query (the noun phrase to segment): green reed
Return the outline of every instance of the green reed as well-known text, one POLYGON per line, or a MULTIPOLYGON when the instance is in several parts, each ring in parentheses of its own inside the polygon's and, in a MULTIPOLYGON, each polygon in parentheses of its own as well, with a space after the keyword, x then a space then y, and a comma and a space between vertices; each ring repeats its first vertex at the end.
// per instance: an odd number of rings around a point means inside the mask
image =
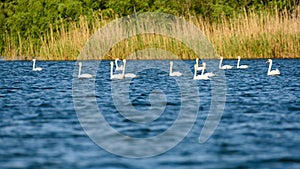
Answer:
MULTIPOLYGON (((194 16, 190 16, 186 19, 195 24, 210 40, 218 54, 228 59, 234 59, 239 55, 244 58, 300 58, 300 18, 290 18, 285 10, 280 13, 276 9, 266 12, 246 12, 230 19, 224 17, 220 23, 209 22, 200 17, 194 16)), ((9 60, 29 60, 35 57, 41 60, 76 60, 84 46, 93 34, 111 20, 94 17, 91 25, 85 17, 81 17, 79 22, 70 22, 66 24, 63 22, 58 26, 54 27, 50 26, 48 30, 38 40, 30 37, 21 37, 20 34, 15 35, 11 34, 5 34, 5 42, 3 56, 9 60)), ((183 59, 193 59, 200 56, 196 56, 194 52, 183 43, 169 37, 151 34, 144 34, 135 36, 124 40, 114 45, 102 59, 124 58, 137 51, 149 48, 158 48, 169 51, 183 59)), ((117 27, 110 33, 117 34, 122 31, 122 28, 117 27)), ((162 56, 161 57, 151 58, 144 57, 143 59, 169 59, 162 56)), ((193 36, 194 32, 186 30, 187 33, 193 36)), ((88 59, 101 59, 96 57, 88 59)), ((142 58, 131 58, 134 59, 140 59, 142 58)), ((175 27, 180 25, 173 25, 175 27)))

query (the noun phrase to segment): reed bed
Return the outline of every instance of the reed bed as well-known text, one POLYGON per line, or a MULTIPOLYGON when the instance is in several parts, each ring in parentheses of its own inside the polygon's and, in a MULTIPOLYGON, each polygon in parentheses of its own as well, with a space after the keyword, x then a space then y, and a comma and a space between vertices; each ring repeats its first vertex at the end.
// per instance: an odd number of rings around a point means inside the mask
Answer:
POLYGON ((225 19, 219 24, 211 24, 206 27, 202 26, 206 33, 210 38, 219 54, 224 56, 227 58, 236 58, 237 54, 247 58, 300 58, 300 18, 292 18, 288 16, 287 11, 283 11, 280 15, 276 8, 274 11, 265 13, 259 13, 251 12, 247 14, 246 12, 241 17, 241 15, 234 19, 226 20, 225 19))
MULTIPOLYGON (((224 17, 220 23, 209 22, 200 17, 194 16, 190 16, 185 19, 195 24, 199 29, 203 31, 213 45, 217 53, 225 58, 230 59, 236 58, 239 55, 244 58, 300 58, 300 18, 293 18, 288 15, 286 11, 280 13, 276 9, 266 12, 246 12, 230 19, 224 17)), ((92 35, 105 25, 111 21, 95 17, 91 23, 85 17, 81 17, 78 23, 73 22, 66 24, 63 22, 57 27, 50 26, 47 32, 39 39, 27 38, 23 38, 19 35, 5 34, 5 43, 3 55, 8 60, 29 60, 35 57, 41 60, 76 60, 81 51, 92 35)), ((102 59, 124 58, 133 53, 148 48, 158 48, 169 51, 183 59, 192 59, 199 57, 188 47, 183 43, 175 39, 155 34, 144 34, 131 37, 121 41, 113 46, 111 48, 102 59)), ((111 32, 110 36, 123 30, 117 27, 111 32)), ((134 59, 169 59, 162 57, 155 58, 131 58, 134 59)), ((193 36, 194 33, 189 30, 184 30, 186 34, 193 36)), ((100 59, 96 55, 88 59, 100 59)))

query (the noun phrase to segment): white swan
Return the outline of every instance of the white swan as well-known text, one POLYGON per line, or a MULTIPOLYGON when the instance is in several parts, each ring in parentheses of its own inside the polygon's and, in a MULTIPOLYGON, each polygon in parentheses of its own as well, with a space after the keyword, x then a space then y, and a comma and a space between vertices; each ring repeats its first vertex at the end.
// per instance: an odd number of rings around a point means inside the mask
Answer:
POLYGON ((224 65, 222 66, 223 57, 220 57, 219 69, 230 69, 234 68, 230 65, 224 65))
POLYGON ((118 64, 119 58, 116 58, 115 61, 115 66, 116 66, 115 70, 118 71, 122 71, 124 67, 123 65, 119 66, 118 64))
POLYGON ((269 59, 266 61, 269 62, 269 66, 267 75, 271 76, 276 75, 280 75, 280 71, 277 69, 275 70, 271 70, 272 66, 272 61, 273 60, 269 59))
POLYGON ((110 73, 110 79, 124 79, 125 75, 124 74, 125 70, 123 68, 122 73, 123 74, 113 74, 113 70, 114 64, 111 60, 110 65, 111 66, 110 73))
POLYGON ((182 73, 178 72, 173 72, 172 68, 173 70, 173 61, 170 61, 170 65, 169 76, 182 76, 182 73))
POLYGON ((31 60, 33 61, 33 65, 32 70, 35 71, 39 71, 44 70, 40 67, 35 67, 36 61, 36 59, 31 60))
POLYGON ((200 68, 198 64, 199 59, 197 57, 196 59, 196 69, 198 70, 202 70, 204 68, 205 70, 204 66, 200 66, 200 68))
MULTIPOLYGON (((138 76, 132 73, 127 73, 123 76, 125 76, 125 78, 135 78, 138 76)), ((125 72, 126 66, 126 59, 123 59, 123 65, 124 63, 123 72, 125 72)))
POLYGON ((240 65, 240 62, 241 58, 242 57, 238 56, 237 68, 240 69, 245 69, 249 67, 248 65, 240 65))
MULTIPOLYGON (((217 76, 212 72, 208 72, 206 73, 203 74, 209 77, 212 77, 217 76)), ((206 70, 206 63, 204 62, 202 63, 203 67, 203 70, 201 71, 206 70)))
POLYGON ((194 75, 193 80, 209 80, 209 77, 208 76, 204 74, 204 69, 202 69, 201 75, 197 75, 197 67, 198 67, 195 63, 194 68, 194 75))
POLYGON ((93 78, 96 77, 90 74, 81 74, 82 64, 82 62, 79 62, 78 65, 79 65, 78 76, 79 79, 88 78, 93 78))

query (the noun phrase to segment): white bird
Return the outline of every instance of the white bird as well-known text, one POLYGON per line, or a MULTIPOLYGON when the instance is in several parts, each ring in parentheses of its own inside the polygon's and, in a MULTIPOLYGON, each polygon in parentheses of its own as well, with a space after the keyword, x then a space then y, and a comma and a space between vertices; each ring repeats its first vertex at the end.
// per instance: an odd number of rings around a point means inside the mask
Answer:
POLYGON ((269 62, 269 66, 267 75, 271 76, 276 75, 280 75, 280 71, 277 69, 275 70, 271 70, 272 66, 272 61, 273 60, 269 59, 268 58, 267 63, 269 62))
POLYGON ((35 71, 39 71, 44 70, 40 67, 35 67, 36 61, 36 59, 31 60, 33 61, 33 65, 32 70, 35 71))
MULTIPOLYGON (((125 76, 125 78, 135 78, 138 76, 132 73, 127 73, 123 76, 125 76)), ((124 65, 123 70, 125 73, 126 65, 126 59, 123 59, 123 63, 124 65)))
POLYGON ((115 70, 118 71, 122 71, 124 67, 125 66, 121 65, 119 66, 118 64, 119 58, 116 58, 115 61, 115 66, 116 66, 115 70))
POLYGON ((78 76, 79 79, 88 78, 93 78, 96 76, 89 74, 81 74, 82 64, 82 62, 79 62, 78 65, 79 65, 78 76))
POLYGON ((113 74, 113 70, 114 64, 111 60, 110 65, 111 66, 110 73, 110 79, 124 79, 125 77, 124 73, 125 71, 123 68, 122 73, 123 74, 113 74))
POLYGON ((242 57, 238 56, 237 68, 240 69, 245 69, 249 67, 248 65, 240 65, 240 62, 241 58, 242 57))
POLYGON ((234 68, 230 65, 224 65, 222 66, 223 57, 220 57, 219 69, 230 69, 234 68))
MULTIPOLYGON (((206 73, 203 74, 209 77, 212 77, 217 76, 212 72, 208 72, 206 73)), ((206 70, 206 63, 204 62, 202 63, 203 67, 203 70, 201 71, 206 70)))
POLYGON ((173 72, 173 61, 170 61, 170 65, 169 76, 182 76, 182 73, 178 72, 173 72))
POLYGON ((204 69, 202 69, 201 75, 197 75, 197 67, 198 67, 195 63, 194 68, 194 75, 193 80, 209 80, 209 77, 208 76, 204 74, 204 69))
POLYGON ((198 64, 199 59, 197 57, 196 59, 196 69, 198 70, 202 70, 204 68, 205 70, 204 66, 200 66, 200 68, 198 64))

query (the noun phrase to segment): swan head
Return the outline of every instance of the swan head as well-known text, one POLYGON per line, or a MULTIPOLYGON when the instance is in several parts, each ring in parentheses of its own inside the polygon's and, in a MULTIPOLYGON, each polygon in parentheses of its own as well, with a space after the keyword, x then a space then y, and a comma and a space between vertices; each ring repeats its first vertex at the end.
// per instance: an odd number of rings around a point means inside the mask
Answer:
POLYGON ((198 59, 200 58, 196 58, 196 61, 200 60, 198 59))
POLYGON ((35 60, 37 59, 32 59, 33 62, 37 61, 35 60))
POLYGON ((123 59, 124 64, 126 61, 126 59, 123 59))
POLYGON ((267 63, 271 63, 272 61, 272 59, 269 59, 265 62, 267 63))
POLYGON ((170 65, 173 65, 173 61, 170 61, 170 65))
POLYGON ((219 60, 223 60, 223 57, 222 56, 218 57, 221 59, 219 60))
POLYGON ((202 63, 203 67, 206 67, 206 63, 204 62, 202 63))
POLYGON ((238 59, 241 59, 240 55, 239 57, 238 55, 238 59))
POLYGON ((111 60, 110 65, 113 65, 113 62, 111 60))
POLYGON ((82 66, 82 62, 78 62, 78 65, 81 66, 82 66))
POLYGON ((121 59, 117 58, 116 57, 115 61, 119 61, 121 59))

